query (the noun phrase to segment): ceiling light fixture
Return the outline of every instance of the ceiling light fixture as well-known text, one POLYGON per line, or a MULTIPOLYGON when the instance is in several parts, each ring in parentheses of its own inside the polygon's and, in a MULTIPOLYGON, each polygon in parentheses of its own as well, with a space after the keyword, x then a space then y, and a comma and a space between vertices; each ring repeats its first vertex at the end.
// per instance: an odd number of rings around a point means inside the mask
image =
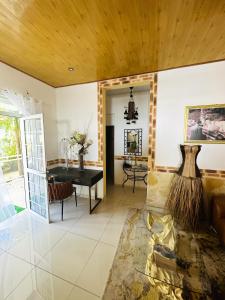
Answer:
POLYGON ((126 124, 131 124, 131 123, 135 124, 138 119, 138 109, 139 108, 135 107, 135 103, 133 99, 133 87, 130 87, 130 98, 128 103, 128 107, 125 107, 124 115, 124 119, 127 120, 126 124))
POLYGON ((70 72, 74 71, 74 68, 72 67, 68 67, 68 71, 70 71, 70 72))

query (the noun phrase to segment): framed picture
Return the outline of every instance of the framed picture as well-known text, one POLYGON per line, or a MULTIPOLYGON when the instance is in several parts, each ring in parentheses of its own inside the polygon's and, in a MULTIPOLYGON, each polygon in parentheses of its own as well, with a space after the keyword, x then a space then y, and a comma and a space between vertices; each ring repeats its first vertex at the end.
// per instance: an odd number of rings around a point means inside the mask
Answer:
POLYGON ((215 104, 213 105, 191 106, 185 107, 185 143, 225 143, 225 104, 215 104))

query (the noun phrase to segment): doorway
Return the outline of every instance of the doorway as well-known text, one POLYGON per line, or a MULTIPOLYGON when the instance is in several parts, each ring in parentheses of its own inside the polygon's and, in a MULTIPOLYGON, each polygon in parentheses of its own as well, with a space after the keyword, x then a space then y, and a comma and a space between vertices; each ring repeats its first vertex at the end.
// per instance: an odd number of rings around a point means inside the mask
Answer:
MULTIPOLYGON (((150 109, 150 88, 149 84, 143 84, 132 88, 132 98, 136 111, 136 119, 127 120, 125 117, 125 113, 128 105, 131 100, 131 90, 130 86, 118 88, 119 89, 114 88, 106 91, 105 104, 105 155, 106 177, 106 184, 107 188, 113 185, 122 188, 128 192, 135 192, 136 189, 143 189, 147 192, 147 171, 149 144, 149 131, 150 109)), ((111 187, 108 192, 111 193, 112 189, 111 187)))
POLYGON ((33 102, 27 103, 25 98, 20 104, 20 97, 16 98, 16 94, 10 95, 10 93, 2 93, 0 92, 0 222, 4 220, 26 208, 31 212, 41 217, 49 223, 48 194, 45 149, 43 114, 30 114, 36 109, 32 106, 33 102), (14 101, 10 98, 15 96, 14 101))
POLYGON ((107 185, 114 185, 114 126, 110 125, 106 126, 106 171, 107 169, 106 175, 106 179, 107 185))
POLYGON ((22 153, 21 148, 21 138, 19 122, 19 118, 15 116, 11 116, 6 113, 0 113, 0 170, 1 196, 1 203, 0 222, 3 221, 13 215, 22 211, 26 208, 25 193, 23 173, 22 153))

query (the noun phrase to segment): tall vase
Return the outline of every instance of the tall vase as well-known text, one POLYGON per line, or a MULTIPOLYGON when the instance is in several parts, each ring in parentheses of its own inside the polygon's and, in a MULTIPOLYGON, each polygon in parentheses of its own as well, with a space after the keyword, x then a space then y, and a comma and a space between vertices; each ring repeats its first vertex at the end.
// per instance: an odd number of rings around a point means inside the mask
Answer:
POLYGON ((78 155, 79 165, 79 170, 83 171, 84 169, 84 154, 83 153, 79 153, 78 155))

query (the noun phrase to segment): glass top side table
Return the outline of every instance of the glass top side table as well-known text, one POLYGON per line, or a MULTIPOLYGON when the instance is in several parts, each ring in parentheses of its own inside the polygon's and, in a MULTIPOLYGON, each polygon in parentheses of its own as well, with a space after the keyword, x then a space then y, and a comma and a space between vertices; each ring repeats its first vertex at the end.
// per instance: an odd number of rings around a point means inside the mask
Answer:
POLYGON ((188 292, 192 292, 201 295, 206 295, 211 293, 211 288, 210 281, 205 271, 204 264, 197 240, 195 237, 195 233, 182 230, 178 225, 176 225, 171 215, 167 213, 158 212, 147 210, 143 210, 142 219, 136 230, 136 240, 135 267, 136 271, 140 272, 148 277, 152 285, 159 285, 161 289, 169 285, 188 292))

